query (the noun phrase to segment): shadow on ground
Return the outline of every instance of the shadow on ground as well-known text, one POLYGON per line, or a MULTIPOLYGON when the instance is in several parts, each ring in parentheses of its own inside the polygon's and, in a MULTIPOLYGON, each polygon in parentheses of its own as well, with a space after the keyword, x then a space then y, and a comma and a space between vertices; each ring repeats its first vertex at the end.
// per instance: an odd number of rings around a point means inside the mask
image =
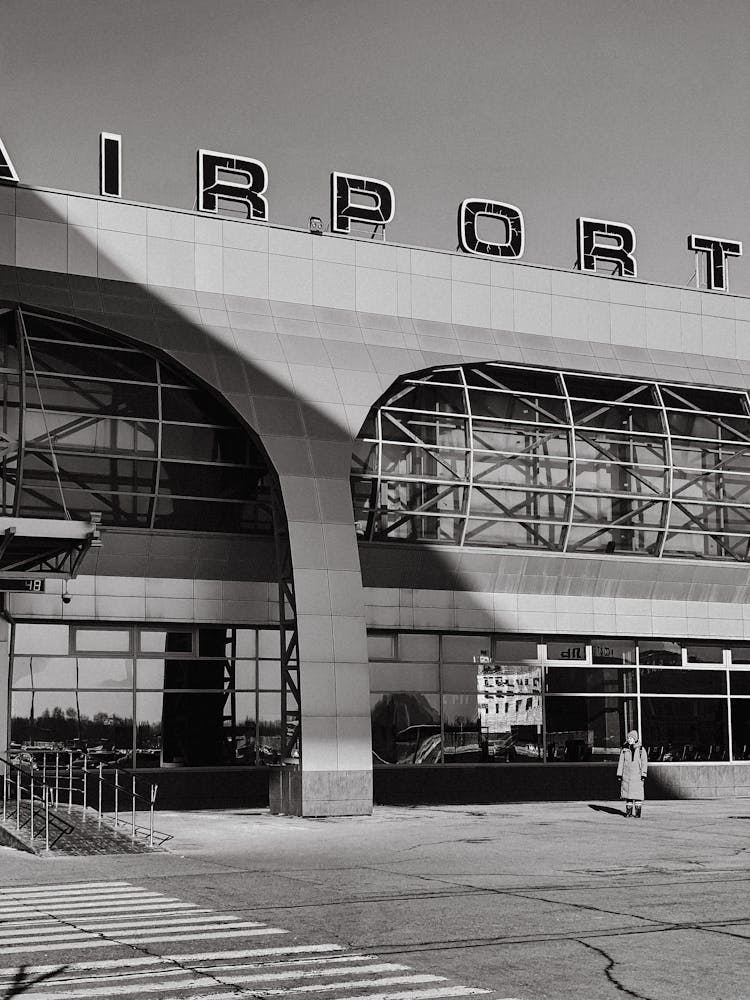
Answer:
POLYGON ((602 812, 623 817, 625 816, 625 810, 618 809, 614 807, 591 803, 587 806, 594 811, 598 812, 602 812))
POLYGON ((10 1000, 10 998, 17 997, 30 992, 42 983, 55 977, 66 970, 67 966, 63 965, 45 973, 35 977, 29 976, 25 965, 21 965, 13 976, 13 980, 5 987, 5 991, 0 996, 0 1000, 10 1000))

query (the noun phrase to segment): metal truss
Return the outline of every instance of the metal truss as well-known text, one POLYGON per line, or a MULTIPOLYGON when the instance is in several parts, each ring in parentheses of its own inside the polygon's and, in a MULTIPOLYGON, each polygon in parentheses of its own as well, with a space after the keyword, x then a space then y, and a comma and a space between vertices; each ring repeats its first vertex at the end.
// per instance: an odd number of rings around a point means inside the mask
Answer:
POLYGON ((356 445, 352 471, 352 488, 358 536, 373 541, 542 549, 561 552, 594 552, 749 561, 750 557, 750 397, 742 390, 699 387, 569 371, 483 363, 442 367, 400 380, 390 398, 370 413, 356 445))
POLYGON ((281 756, 283 764, 301 764, 302 745, 301 730, 300 661, 296 602, 288 527, 279 486, 275 486, 272 499, 272 508, 276 557, 281 674, 281 756))
POLYGON ((83 558, 90 548, 101 546, 100 523, 100 514, 92 513, 88 522, 71 520, 0 517, 0 591, 3 577, 22 578, 50 577, 63 578, 75 578, 83 558))

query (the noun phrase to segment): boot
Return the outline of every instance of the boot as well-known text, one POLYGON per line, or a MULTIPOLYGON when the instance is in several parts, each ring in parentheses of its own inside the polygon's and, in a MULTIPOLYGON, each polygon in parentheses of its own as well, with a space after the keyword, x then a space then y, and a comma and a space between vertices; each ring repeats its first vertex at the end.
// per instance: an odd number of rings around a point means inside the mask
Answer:
POLYGON ((639 802, 635 804, 635 818, 641 818, 642 810, 642 803, 639 802))
POLYGON ((633 815, 633 806, 631 802, 626 802, 626 806, 625 817, 630 819, 633 815))

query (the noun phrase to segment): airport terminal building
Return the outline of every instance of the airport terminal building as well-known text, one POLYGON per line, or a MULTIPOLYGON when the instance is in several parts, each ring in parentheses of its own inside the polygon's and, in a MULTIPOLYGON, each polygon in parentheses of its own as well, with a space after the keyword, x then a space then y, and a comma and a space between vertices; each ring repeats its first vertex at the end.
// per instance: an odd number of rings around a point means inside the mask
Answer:
POLYGON ((627 730, 638 728, 652 760, 651 797, 750 794, 750 298, 457 253, 415 249, 369 239, 6 184, 0 186, 0 375, 3 385, 0 470, 0 751, 18 759, 64 747, 117 767, 158 774, 161 805, 262 804, 309 816, 368 814, 373 804, 615 796, 614 765, 627 730))

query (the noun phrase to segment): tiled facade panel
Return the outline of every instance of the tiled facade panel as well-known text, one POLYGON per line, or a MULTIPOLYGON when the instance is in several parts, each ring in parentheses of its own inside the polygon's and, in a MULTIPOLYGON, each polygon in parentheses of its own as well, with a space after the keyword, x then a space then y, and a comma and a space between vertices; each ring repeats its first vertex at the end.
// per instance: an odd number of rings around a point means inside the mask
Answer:
MULTIPOLYGON (((714 581, 709 568, 682 564, 672 579, 669 566, 639 570, 637 560, 581 560, 584 570, 519 555, 488 558, 486 553, 427 556, 411 555, 394 580, 395 569, 376 553, 364 556, 367 597, 363 594, 349 489, 351 443, 370 408, 401 374, 448 362, 494 360, 748 388, 750 384, 750 299, 710 293, 328 236, 86 197, 0 186, 0 296, 96 323, 158 348, 217 389, 260 436, 278 472, 289 517, 301 636, 304 746, 303 809, 311 815, 371 809, 366 624, 420 628, 624 631, 655 629, 657 620, 684 634, 713 635, 716 627, 745 638, 746 587, 723 567, 714 581), (384 571, 382 590, 368 586, 379 566, 384 571), (442 566, 443 584, 428 583, 436 565, 442 566), (655 585, 659 591, 639 598, 639 588, 655 585)), ((213 613, 260 616, 267 603, 256 598, 250 581, 237 597, 218 596, 210 575, 189 594, 143 592, 124 595, 98 593, 74 593, 81 614, 110 615, 121 599, 153 618, 211 617, 213 613)))

